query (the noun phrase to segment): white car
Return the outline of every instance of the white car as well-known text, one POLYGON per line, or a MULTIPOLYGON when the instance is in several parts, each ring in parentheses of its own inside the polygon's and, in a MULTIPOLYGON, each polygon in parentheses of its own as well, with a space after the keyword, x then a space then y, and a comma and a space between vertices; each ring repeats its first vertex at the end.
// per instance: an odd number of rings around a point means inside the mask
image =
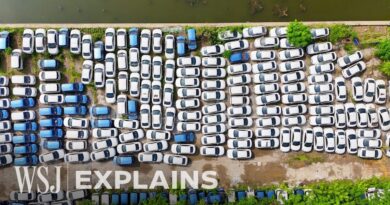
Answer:
POLYGON ((273 28, 269 31, 269 35, 275 37, 280 37, 278 38, 285 37, 287 36, 287 27, 276 27, 274 28, 273 28))
POLYGON ((126 49, 127 47, 127 37, 128 39, 126 29, 118 29, 116 32, 116 42, 118 49, 126 49))
POLYGON ((284 73, 285 72, 289 72, 294 71, 301 70, 305 68, 305 62, 302 60, 292 60, 294 61, 289 61, 280 63, 279 66, 279 71, 284 73))
POLYGON ((266 72, 272 71, 276 71, 278 64, 274 61, 267 61, 265 62, 261 62, 253 64, 252 65, 252 72, 255 74, 266 72))
POLYGON ((376 139, 380 139, 381 137, 381 130, 379 129, 357 129, 356 132, 358 138, 365 138, 376 139))
POLYGON ((223 45, 211 45, 213 46, 208 46, 202 47, 200 51, 203 57, 204 56, 216 56, 220 55, 224 53, 225 49, 223 45))
POLYGON ((140 72, 142 79, 146 79, 144 80, 150 79, 151 75, 152 75, 151 70, 151 65, 152 61, 150 60, 152 60, 150 55, 143 55, 141 59, 141 72, 140 72))
POLYGON ((332 94, 318 94, 314 95, 309 95, 309 96, 308 100, 309 104, 314 105, 323 104, 327 104, 332 103, 334 99, 334 95, 332 94))
POLYGON ((63 191, 61 189, 60 191, 56 193, 52 192, 42 193, 38 195, 37 200, 40 203, 48 203, 64 199, 65 197, 65 195, 63 191))
POLYGON ((150 140, 168 140, 168 142, 171 138, 171 133, 169 131, 159 130, 147 130, 146 134, 146 138, 150 140))
POLYGON ((12 154, 4 154, 6 155, 1 155, 0 158, 0 167, 2 166, 6 166, 11 164, 12 162, 13 164, 13 158, 12 154))
POLYGON ((267 117, 257 118, 255 122, 255 123, 257 127, 275 127, 280 125, 281 124, 281 120, 279 116, 269 116, 271 117, 267 117))
POLYGON ((305 79, 305 73, 302 71, 294 71, 296 72, 292 72, 284 74, 281 75, 281 82, 285 84, 297 82, 302 81, 305 79))
POLYGON ((351 80, 353 95, 353 97, 352 95, 354 101, 359 102, 363 100, 364 92, 362 79, 359 77, 353 77, 351 80))
POLYGON ((116 149, 111 147, 106 149, 91 152, 90 157, 92 161, 97 161, 106 160, 112 158, 116 155, 116 149))
POLYGON ((206 115, 207 114, 213 114, 222 112, 226 111, 226 107, 227 108, 225 103, 221 102, 220 103, 216 103, 208 105, 204 105, 202 108, 202 113, 206 115))
POLYGON ((361 51, 356 51, 356 52, 350 55, 343 56, 338 59, 337 62, 340 67, 346 67, 355 63, 362 60, 363 59, 363 55, 361 51))
POLYGON ((175 39, 174 35, 166 35, 165 38, 165 46, 164 50, 165 56, 167 59, 171 60, 175 58, 175 39))
POLYGON ((314 138, 314 146, 313 146, 315 151, 320 152, 324 150, 324 145, 325 147, 324 140, 324 132, 322 127, 315 127, 313 128, 314 138))
POLYGON ((347 122, 347 127, 356 127, 357 123, 357 116, 355 104, 351 103, 346 103, 345 106, 345 110, 347 122))
POLYGON ((296 48, 298 49, 290 49, 284 50, 279 52, 278 56, 281 61, 291 60, 300 58, 304 56, 304 50, 300 48, 296 48))
POLYGON ((335 145, 336 147, 335 140, 334 132, 332 128, 325 128, 323 129, 324 133, 324 148, 325 152, 331 153, 335 152, 335 145))
POLYGON ((143 144, 143 150, 146 152, 154 152, 159 151, 157 152, 163 151, 168 149, 168 144, 166 140, 159 140, 161 141, 157 141, 147 142, 143 144))
POLYGON ((255 26, 257 27, 244 28, 242 34, 244 38, 251 38, 263 36, 267 34, 267 28, 263 26, 255 26))
POLYGON ((107 28, 105 31, 105 51, 108 52, 114 52, 116 48, 116 33, 114 28, 107 28))
POLYGON ((308 99, 307 94, 305 93, 299 93, 295 94, 288 94, 282 95, 282 103, 287 105, 296 104, 306 103, 308 99))
POLYGON ((278 148, 280 143, 278 138, 259 138, 254 141, 254 143, 256 148, 263 149, 274 149, 278 148))
POLYGON ((66 140, 65 146, 66 150, 71 151, 82 151, 87 149, 88 145, 87 141, 83 140, 74 140, 72 141, 68 140, 67 142, 66 140))
POLYGON ((94 69, 94 84, 96 88, 103 88, 105 85, 105 69, 103 64, 99 63, 96 63, 94 69))
POLYGON ((325 74, 311 75, 306 79, 308 79, 308 83, 311 84, 319 83, 323 83, 327 82, 328 83, 332 82, 333 78, 331 74, 327 73, 325 74))
POLYGON ((106 77, 110 78, 114 78, 116 75, 116 57, 114 53, 107 53, 105 57, 105 73, 106 77))
POLYGON ((198 67, 189 67, 187 68, 178 68, 176 71, 176 76, 179 78, 183 78, 190 77, 188 78, 195 77, 199 77, 200 75, 200 68, 198 67))
POLYGON ((23 192, 13 191, 9 193, 10 200, 17 201, 32 201, 36 200, 37 194, 35 191, 27 192, 23 192))
POLYGON ((179 155, 165 154, 163 159, 163 163, 170 165, 176 165, 183 166, 187 166, 189 161, 188 157, 179 155))
POLYGON ((155 129, 161 129, 162 125, 162 110, 161 105, 153 105, 152 108, 151 112, 152 120, 152 128, 155 129))
POLYGON ((92 36, 90 35, 83 35, 82 40, 82 56, 84 59, 91 60, 93 57, 93 45, 92 36))
POLYGON ((165 109, 165 127, 164 125, 165 130, 172 131, 174 129, 175 125, 175 121, 176 109, 172 107, 169 107, 165 109))
POLYGON ((356 133, 354 129, 347 129, 345 132, 347 139, 347 149, 348 153, 352 154, 356 154, 358 149, 357 140, 357 138, 356 133))
POLYGON ((308 90, 309 94, 318 94, 333 93, 334 87, 334 85, 330 83, 325 83, 323 84, 318 84, 310 85, 308 86, 308 90))
POLYGON ((232 117, 237 116, 247 116, 251 115, 252 111, 252 110, 251 106, 245 105, 241 106, 232 106, 227 109, 227 112, 228 116, 232 117))
POLYGON ((286 127, 295 126, 302 126, 306 124, 306 117, 303 115, 299 115, 295 116, 283 116, 282 119, 282 125, 286 127))
POLYGON ((204 135, 208 135, 222 133, 226 132, 227 128, 225 124, 223 123, 218 123, 220 124, 208 125, 203 125, 202 128, 202 134, 204 135))
POLYGON ((301 150, 304 152, 311 152, 313 148, 314 140, 314 134, 313 129, 309 128, 306 128, 303 132, 302 145, 301 150))
POLYGON ((285 116, 289 116, 296 115, 306 114, 308 109, 306 105, 304 104, 298 104, 296 105, 284 106, 282 110, 282 114, 285 116))
POLYGON ((201 129, 201 124, 198 122, 180 122, 176 124, 177 131, 182 132, 188 131, 199 132, 201 129))
POLYGON ((187 87, 188 88, 192 88, 199 87, 200 83, 200 82, 199 78, 177 78, 175 81, 175 86, 179 88, 187 87))
POLYGON ((344 154, 346 151, 347 144, 346 141, 346 135, 344 130, 337 129, 336 131, 335 129, 335 153, 340 154, 344 154))
MULTIPOLYGON (((39 162, 42 163, 47 163, 63 159, 65 155, 65 151, 62 149, 59 149, 39 155, 39 162)), ((39 196, 38 199, 39 201, 39 196)))
POLYGON ((80 30, 76 29, 72 29, 70 33, 70 52, 73 54, 80 54, 81 52, 81 34, 80 30))
MULTIPOLYGON (((36 83, 36 77, 33 75, 13 75, 11 78, 11 80, 12 84, 19 85, 35 85, 36 83)), ((4 78, 3 81, 4 81, 2 85, 0 86, 8 86, 9 82, 9 78, 4 78)))
MULTIPOLYGON (((139 73, 131 73, 129 79, 130 95, 132 97, 136 97, 140 96, 140 88, 141 78, 139 73)), ((153 88, 153 83, 152 86, 153 88)))
MULTIPOLYGON (((124 71, 120 71, 118 74, 118 90, 121 92, 127 92, 129 88, 129 79, 128 72, 124 71)), ((138 73, 134 73, 134 74, 138 74, 139 75, 138 73)))
POLYGON ((375 91, 375 103, 378 104, 384 104, 386 102, 387 98, 387 93, 385 85, 385 82, 382 80, 376 80, 375 83, 376 86, 375 91))
POLYGON ((335 90, 336 100, 340 102, 345 102, 347 99, 347 86, 346 88, 345 80, 341 77, 336 77, 335 80, 335 90))
POLYGON ((151 113, 150 109, 150 105, 148 104, 141 104, 140 109, 140 119, 141 127, 144 128, 149 128, 151 124, 151 120, 150 113, 151 113))
POLYGON ((96 128, 92 129, 92 136, 95 138, 102 139, 100 138, 117 137, 118 135, 118 129, 116 128, 96 128))
POLYGON ((297 151, 301 150, 301 146, 302 142, 303 132, 301 128, 299 127, 292 127, 290 131, 291 133, 291 150, 293 151, 297 151))
POLYGON ((381 159, 382 157, 382 150, 380 149, 375 149, 363 148, 359 148, 357 154, 358 157, 366 159, 381 159))
POLYGON ((26 110, 22 111, 15 111, 11 113, 11 120, 14 121, 20 121, 31 120, 35 120, 36 118, 36 113, 34 111, 30 110, 26 110))
POLYGON ((223 156, 225 154, 225 150, 223 146, 201 146, 200 150, 200 154, 203 156, 215 156, 213 157, 223 156))
POLYGON ((221 101, 225 100, 226 96, 224 91, 203 91, 201 97, 202 101, 206 102, 210 102, 221 101))
POLYGON ((166 107, 171 107, 173 104, 174 92, 174 88, 173 84, 166 84, 164 85, 163 94, 163 106, 166 107))
POLYGON ((62 104, 64 101, 64 95, 62 94, 41 94, 39 98, 39 102, 42 104, 62 104))
POLYGON ((148 54, 150 52, 151 42, 151 30, 149 29, 142 29, 140 36, 140 52, 143 54, 148 54))
POLYGON ((314 64, 319 64, 323 63, 332 62, 337 60, 337 54, 334 52, 327 52, 329 53, 324 53, 315 55, 311 57, 311 63, 314 64))
POLYGON ((288 38, 282 38, 281 37, 280 42, 279 44, 280 48, 285 49, 290 49, 297 48, 288 41, 288 38))
POLYGON ((140 64, 139 49, 137 48, 130 48, 129 51, 129 61, 130 71, 133 72, 139 72, 140 70, 140 64))
POLYGON ((267 61, 274 60, 276 58, 276 54, 275 51, 271 50, 258 50, 256 51, 251 51, 250 54, 250 59, 253 61, 267 61))
POLYGON ((47 43, 46 34, 46 30, 44 29, 37 29, 35 32, 35 49, 37 53, 44 53, 46 51, 47 43))
MULTIPOLYGON (((217 113, 219 114, 207 115, 203 116, 202 119, 202 124, 206 124, 207 125, 209 124, 224 123, 227 121, 227 117, 225 113, 217 113)), ((194 120, 198 120, 200 119, 197 119, 201 117, 201 113, 198 111, 194 111, 196 112, 186 112, 188 113, 187 115, 193 114, 192 115, 198 114, 196 115, 196 119, 195 117, 191 118, 194 120)), ((186 117, 189 118, 189 116, 186 117)), ((232 117, 231 119, 233 119, 232 117)))
POLYGON ((257 84, 269 83, 278 82, 279 80, 279 74, 276 72, 270 72, 268 73, 264 73, 254 74, 253 77, 253 82, 257 84))
POLYGON ((94 66, 93 65, 93 61, 91 60, 85 60, 82 65, 81 80, 82 83, 84 84, 88 84, 92 82, 93 74, 93 70, 94 66))
POLYGON ((152 97, 151 99, 153 104, 161 104, 162 98, 162 92, 161 81, 153 81, 151 87, 151 91, 152 97))
MULTIPOLYGON (((267 84, 259 84, 254 86, 254 93, 257 95, 272 93, 280 92, 279 91, 280 89, 279 84, 275 83, 269 83, 267 84)), ((245 95, 242 91, 241 93, 243 93, 245 95)), ((239 95, 238 93, 237 95, 239 95)))
POLYGON ((206 79, 225 78, 226 74, 226 72, 225 68, 205 68, 203 69, 202 70, 202 77, 206 79))
POLYGON ((250 129, 232 129, 232 128, 228 130, 228 137, 233 139, 244 138, 252 138, 253 136, 253 131, 250 129))
POLYGON ((252 67, 250 63, 244 63, 242 64, 237 64, 229 65, 226 70, 227 70, 228 74, 232 75, 237 74, 246 74, 251 72, 252 71, 252 67))
POLYGON ((225 50, 237 51, 240 50, 248 49, 249 47, 249 43, 248 41, 244 39, 245 40, 238 40, 225 43, 224 48, 225 46, 225 50))
POLYGON ((373 78, 366 78, 364 81, 364 89, 363 102, 368 103, 373 102, 374 100, 375 94, 375 90, 376 86, 375 81, 373 78))
POLYGON ((138 161, 144 163, 159 163, 163 161, 163 154, 159 152, 143 152, 138 154, 138 161))
POLYGON ((309 70, 311 75, 314 75, 327 73, 331 73, 335 70, 335 66, 334 63, 330 62, 331 63, 327 63, 312 65, 309 68, 309 70))
POLYGON ((61 75, 59 71, 40 71, 39 73, 39 77, 40 81, 46 82, 51 81, 59 81, 61 79, 61 75))
POLYGON ((256 38, 254 42, 254 47, 257 48, 275 48, 279 46, 279 38, 275 37, 262 37, 260 38, 256 38))
POLYGON ((314 28, 310 30, 310 31, 312 35, 312 39, 316 39, 325 37, 329 35, 329 28, 314 28))
POLYGON ((379 118, 379 124, 382 131, 386 131, 390 130, 390 117, 389 110, 385 107, 379 107, 377 110, 377 111, 379 118))
POLYGON ((310 116, 309 121, 310 125, 313 126, 322 126, 320 127, 329 126, 333 126, 334 124, 334 117, 332 116, 310 116))
POLYGON ((335 110, 335 124, 336 128, 345 128, 347 124, 347 121, 345 111, 344 104, 336 104, 334 108, 335 110))
POLYGON ((225 67, 226 63, 226 62, 225 58, 221 57, 203 57, 202 60, 202 66, 207 67, 225 67))
POLYGON ((105 89, 105 101, 108 103, 112 104, 116 102, 116 81, 113 79, 107 79, 105 83, 106 84, 105 89))
POLYGON ((93 150, 99 150, 108 148, 115 147, 118 145, 118 139, 115 137, 111 137, 113 138, 108 138, 96 141, 93 142, 92 145, 93 150))
POLYGON ((291 133, 289 128, 283 128, 281 129, 280 138, 280 149, 281 151, 287 153, 285 152, 290 152, 291 148, 291 133))
POLYGON ((88 128, 89 126, 89 124, 88 119, 84 118, 77 118, 69 117, 65 117, 63 122, 65 127, 70 128, 80 128, 80 129, 84 128, 88 128))
POLYGON ((244 75, 230 76, 226 79, 227 83, 228 86, 243 85, 245 85, 251 83, 252 79, 250 75, 248 74, 242 74, 244 75))
MULTIPOLYGON (((179 98, 189 98, 200 97, 202 92, 200 88, 180 88, 177 90, 177 94, 179 98)), ((165 84, 165 86, 171 87, 172 84, 165 84)))
POLYGON ((31 97, 36 97, 37 95, 37 89, 34 87, 14 87, 12 90, 12 92, 14 96, 31 97))
POLYGON ((162 53, 162 41, 163 35, 161 29, 153 29, 152 34, 152 47, 153 53, 159 54, 162 53))
POLYGON ((172 144, 171 148, 171 152, 175 154, 186 155, 191 155, 195 154, 196 150, 196 146, 192 144, 172 144))
POLYGON ((132 143, 120 144, 116 147, 118 154, 133 153, 137 152, 141 152, 142 150, 142 143, 140 142, 130 142, 132 143))
POLYGON ((79 190, 75 190, 67 191, 66 194, 66 198, 69 200, 73 201, 85 198, 88 194, 86 190, 78 189, 79 190))
POLYGON ((35 39, 35 35, 33 30, 31 29, 26 29, 23 31, 22 48, 23 53, 30 54, 32 54, 34 51, 35 39))
POLYGON ((363 148, 380 149, 382 146, 382 141, 381 139, 377 139, 371 138, 373 139, 367 138, 358 138, 358 146, 359 148, 363 148))
POLYGON ((224 90, 226 86, 226 81, 224 80, 203 80, 201 86, 202 89, 205 90, 224 90))
POLYGON ((143 104, 148 104, 150 101, 151 95, 150 97, 151 93, 151 81, 149 80, 143 80, 141 81, 140 92, 140 102, 143 104))
POLYGON ((223 134, 218 134, 214 135, 205 135, 201 137, 201 141, 202 145, 217 145, 225 143, 226 139, 225 135, 223 134))
POLYGON ((301 82, 297 82, 295 83, 281 85, 283 86, 281 88, 282 94, 288 94, 297 93, 306 92, 306 88, 305 83, 301 82))
POLYGON ((355 64, 342 70, 342 73, 343 77, 347 79, 352 77, 362 72, 366 69, 366 64, 362 61, 360 61, 355 64))
POLYGON ((368 116, 366 108, 366 105, 360 103, 355 105, 356 106, 357 120, 357 126, 360 128, 364 128, 368 126, 368 116))
POLYGON ((239 160, 248 159, 252 158, 252 151, 249 149, 228 149, 227 152, 227 157, 230 159, 235 159, 239 160))
POLYGON ((13 51, 12 49, 11 56, 11 60, 10 65, 11 63, 11 68, 17 69, 18 70, 22 70, 23 68, 23 62, 22 51, 19 49, 14 49, 13 51))
POLYGON ((140 139, 144 138, 144 133, 143 129, 137 129, 129 132, 125 132, 121 133, 118 137, 120 142, 123 143, 125 143, 133 141, 142 140, 140 139))
POLYGON ((67 129, 65 134, 65 138, 68 139, 74 140, 72 139, 79 140, 87 140, 89 136, 88 130, 86 129, 67 129))
POLYGON ((176 63, 178 67, 197 67, 201 65, 201 58, 198 56, 193 56, 189 57, 181 57, 177 58, 177 62, 176 63))
POLYGON ((317 43, 311 44, 307 46, 306 50, 309 55, 317 54, 331 51, 333 48, 331 43, 329 42, 320 42, 322 43, 317 43))
POLYGON ((139 125, 139 121, 137 120, 126 119, 122 119, 116 118, 114 121, 114 127, 121 129, 138 129, 139 125))
POLYGON ((159 56, 154 56, 152 60, 152 79, 155 80, 161 80, 162 78, 162 64, 163 66, 162 58, 159 56))
POLYGON ((117 66, 118 70, 128 71, 129 62, 128 59, 128 55, 126 50, 119 50, 117 53, 117 66))

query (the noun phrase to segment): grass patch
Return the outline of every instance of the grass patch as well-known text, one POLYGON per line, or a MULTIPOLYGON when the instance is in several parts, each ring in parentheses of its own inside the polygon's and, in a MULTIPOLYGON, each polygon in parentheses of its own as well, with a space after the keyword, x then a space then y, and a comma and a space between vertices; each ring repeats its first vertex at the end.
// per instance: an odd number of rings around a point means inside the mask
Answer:
POLYGON ((320 163, 325 161, 325 157, 323 155, 315 153, 298 153, 298 154, 290 156, 289 157, 287 160, 287 162, 290 166, 295 167, 301 167, 309 165, 315 163, 320 163))
POLYGON ((81 32, 85 34, 89 34, 91 35, 94 42, 101 40, 103 40, 103 39, 105 35, 105 28, 85 28, 81 29, 81 32))

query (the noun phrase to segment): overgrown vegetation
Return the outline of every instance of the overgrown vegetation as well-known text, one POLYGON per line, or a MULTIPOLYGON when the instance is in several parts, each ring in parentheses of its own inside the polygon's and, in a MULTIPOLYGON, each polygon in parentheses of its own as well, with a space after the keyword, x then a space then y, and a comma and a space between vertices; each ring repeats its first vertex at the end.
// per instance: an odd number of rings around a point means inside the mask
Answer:
MULTIPOLYGON (((198 37, 204 41, 208 42, 208 44, 213 45, 218 44, 222 44, 225 42, 218 38, 218 34, 221 32, 227 31, 228 30, 233 31, 237 31, 242 32, 242 29, 246 28, 248 26, 243 25, 239 25, 237 26, 216 27, 198 27, 196 28, 198 37)), ((184 28, 187 29, 187 27, 184 28)))
POLYGON ((357 36, 357 33, 354 31, 352 26, 350 26, 343 24, 335 24, 330 26, 330 30, 329 39, 332 43, 336 43, 341 41, 342 40, 347 39, 351 39, 357 36))
POLYGON ((384 62, 377 68, 382 72, 382 73, 388 76, 390 76, 390 62, 388 61, 384 62))
POLYGON ((230 50, 225 50, 223 54, 223 57, 229 59, 232 54, 232 51, 230 50))
POLYGON ((287 36, 289 43, 297 47, 305 47, 311 43, 312 41, 310 30, 310 29, 306 24, 305 26, 302 22, 298 22, 297 20, 294 21, 289 23, 287 30, 287 36))
POLYGON ((375 55, 380 59, 384 61, 389 61, 390 59, 390 39, 386 39, 381 41, 380 42, 376 47, 376 50, 375 55))
POLYGON ((309 153, 311 154, 305 153, 299 153, 297 154, 292 156, 288 158, 287 162, 290 166, 299 167, 312 164, 315 163, 317 163, 325 161, 325 159, 322 155, 318 155, 314 153, 309 153))
POLYGON ((83 33, 89 34, 91 35, 94 42, 96 41, 103 40, 105 35, 105 28, 84 28, 79 30, 83 33))

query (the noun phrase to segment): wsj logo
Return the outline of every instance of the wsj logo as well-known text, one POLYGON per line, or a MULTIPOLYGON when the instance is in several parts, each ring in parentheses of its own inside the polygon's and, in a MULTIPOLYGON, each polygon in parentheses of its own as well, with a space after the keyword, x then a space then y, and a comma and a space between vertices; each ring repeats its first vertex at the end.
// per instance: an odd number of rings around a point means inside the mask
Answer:
MULTIPOLYGON (((43 193, 50 192, 59 192, 61 185, 61 166, 54 166, 54 170, 50 169, 50 175, 54 174, 54 180, 52 180, 55 184, 49 185, 49 168, 44 166, 39 167, 15 167, 16 177, 17 175, 17 180, 20 192, 31 192, 33 189, 43 193), (36 183, 36 187, 32 186, 36 183)), ((53 179, 53 177, 50 176, 50 179, 53 179)))

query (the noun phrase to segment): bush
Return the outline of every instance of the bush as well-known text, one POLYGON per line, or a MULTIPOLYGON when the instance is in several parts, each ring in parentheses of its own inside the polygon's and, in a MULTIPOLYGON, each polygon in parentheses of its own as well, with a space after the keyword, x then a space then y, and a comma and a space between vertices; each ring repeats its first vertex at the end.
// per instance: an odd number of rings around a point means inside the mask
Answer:
POLYGON ((376 47, 376 50, 375 55, 382 60, 386 61, 390 61, 390 39, 384 39, 386 40, 382 40, 376 47))
POLYGON ((329 40, 333 43, 339 42, 340 41, 344 39, 351 38, 355 37, 357 35, 355 31, 354 33, 352 26, 350 26, 343 24, 335 24, 330 27, 330 31, 329 40))
POLYGON ((388 76, 390 76, 390 63, 389 61, 385 61, 387 62, 383 62, 379 67, 379 70, 384 74, 388 76))
POLYGON ((294 22, 290 22, 287 29, 287 36, 289 43, 297 47, 304 47, 311 43, 312 41, 311 35, 309 27, 300 22, 299 23, 296 19, 294 22))
POLYGON ((229 59, 232 54, 232 51, 230 50, 225 50, 223 54, 223 57, 227 59, 229 59))

